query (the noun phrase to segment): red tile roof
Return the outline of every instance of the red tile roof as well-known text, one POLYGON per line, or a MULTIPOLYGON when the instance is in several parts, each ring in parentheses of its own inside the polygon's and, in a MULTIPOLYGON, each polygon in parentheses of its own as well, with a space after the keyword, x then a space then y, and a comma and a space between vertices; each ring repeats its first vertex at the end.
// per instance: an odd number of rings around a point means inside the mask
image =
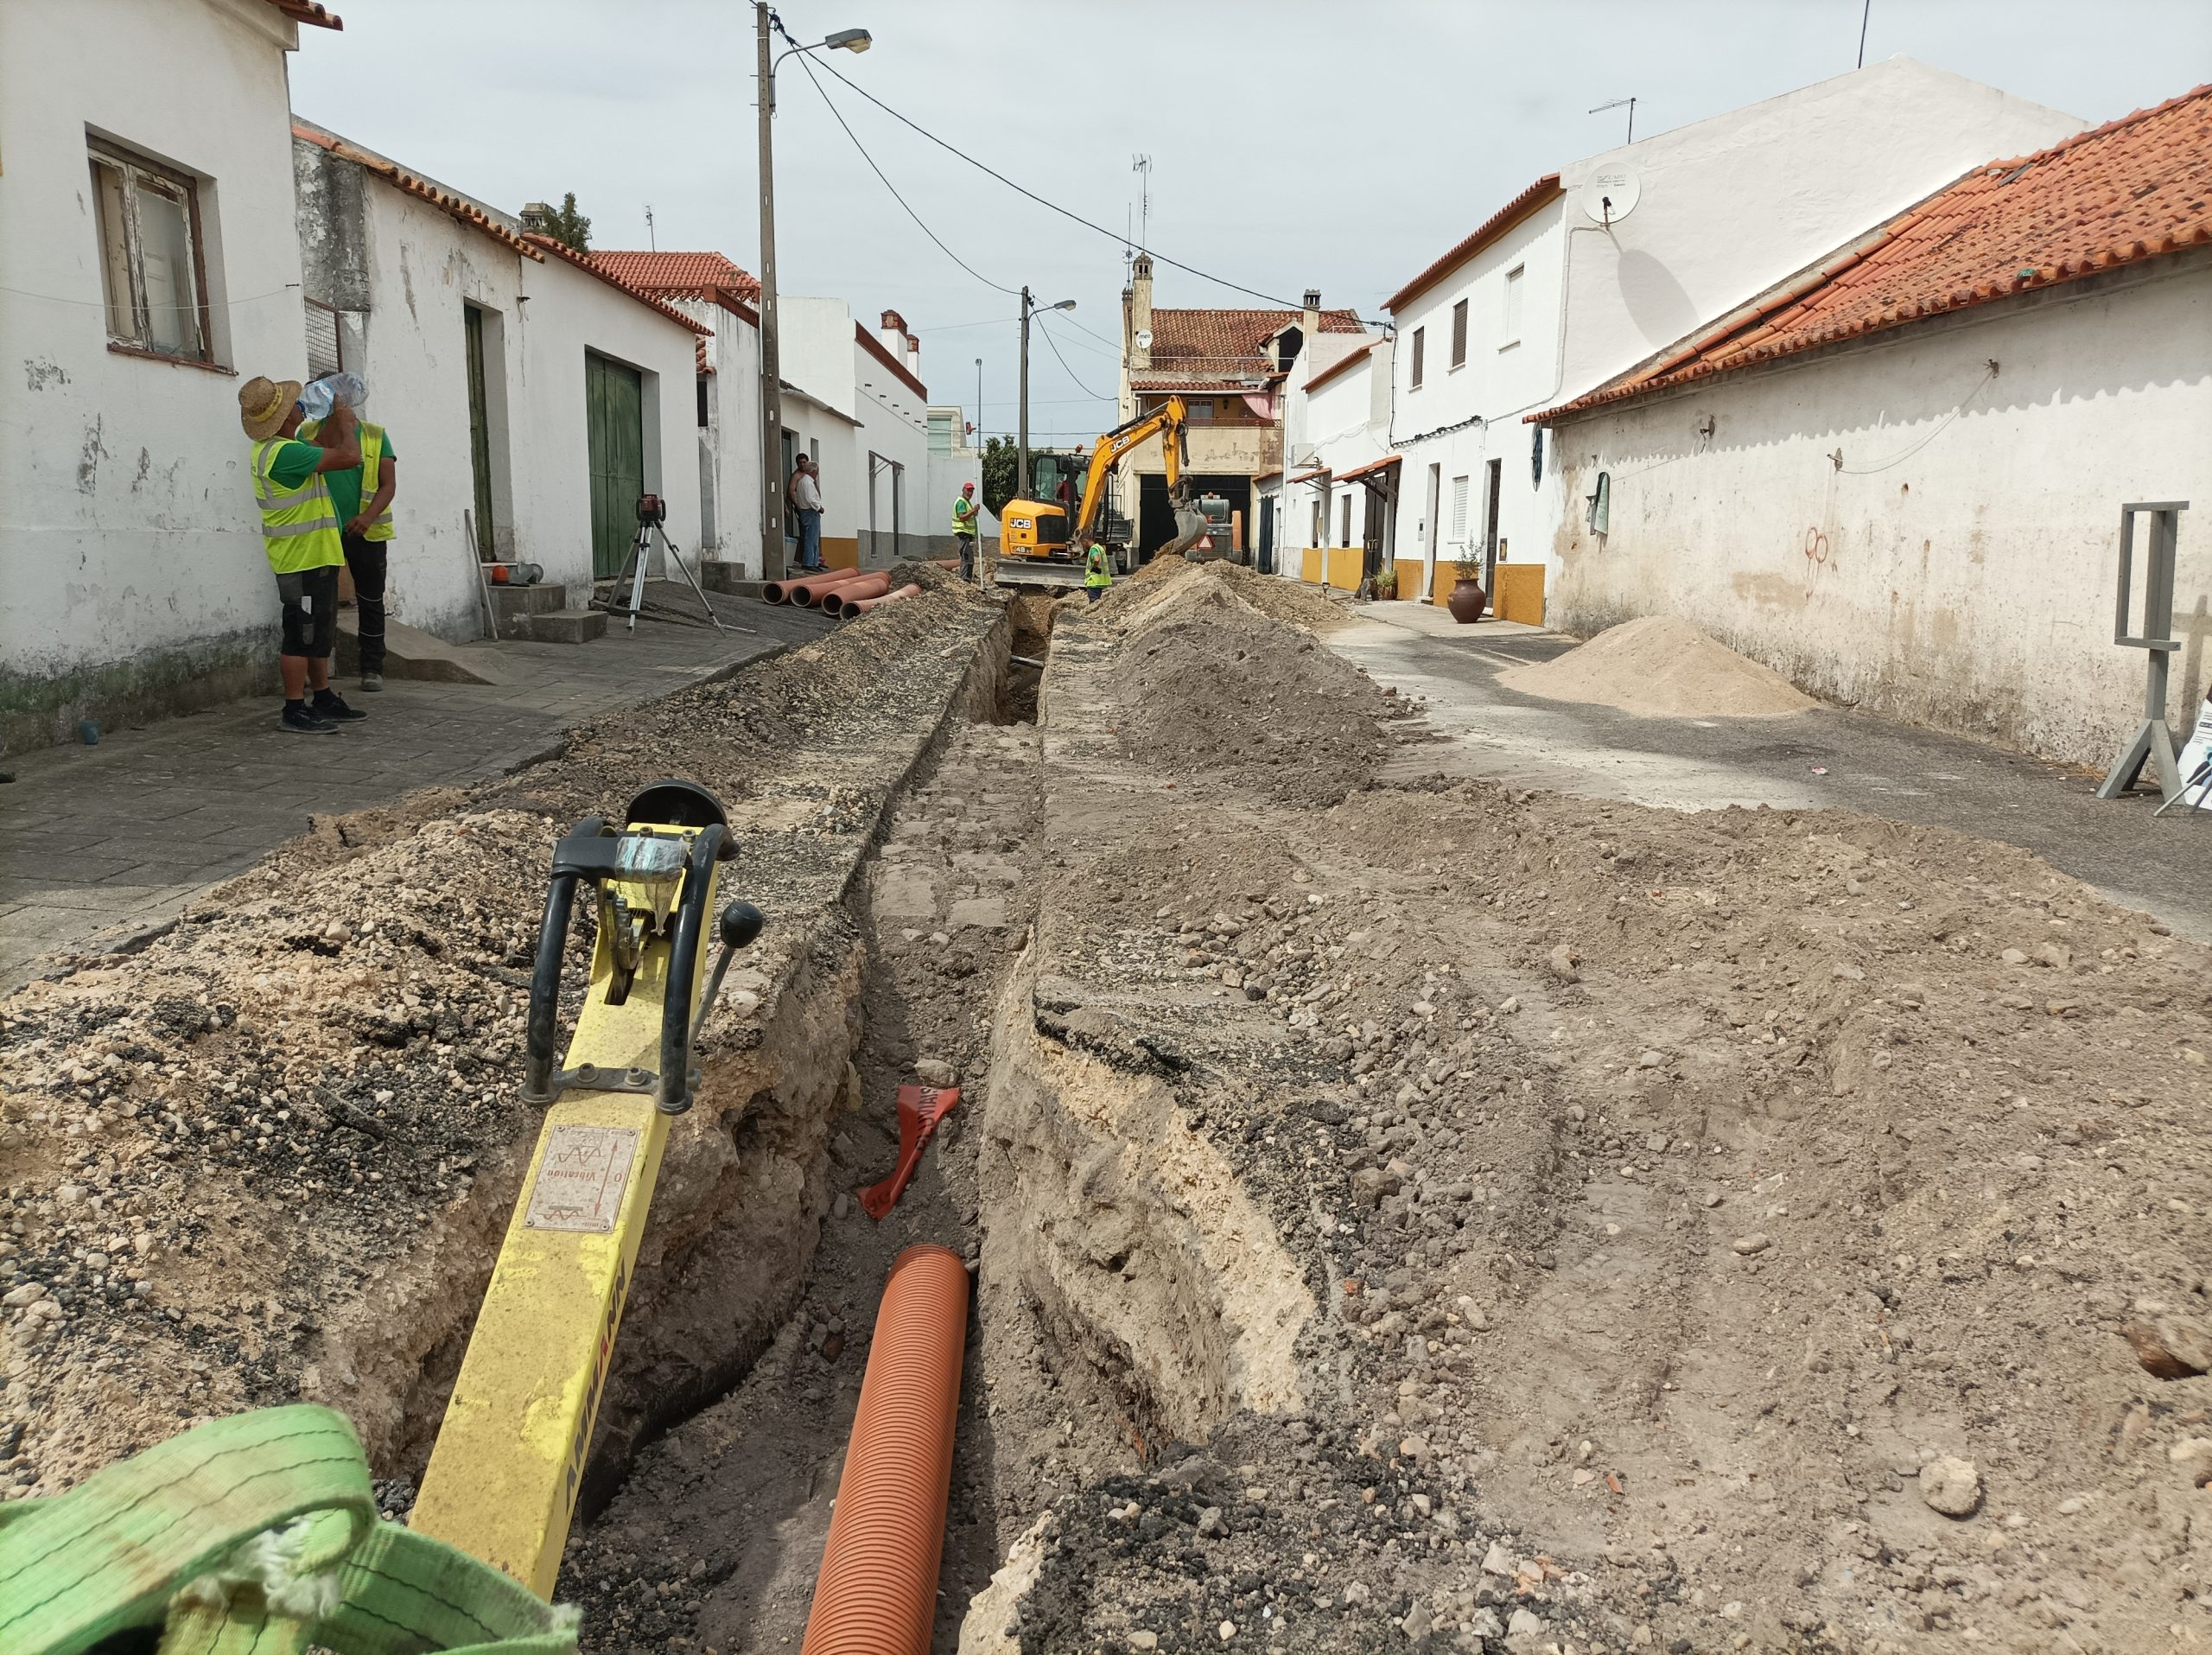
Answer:
POLYGON ((543 254, 475 204, 410 171, 393 162, 296 117, 291 126, 294 137, 323 149, 381 177, 400 189, 430 204, 471 228, 477 230, 522 256, 542 261, 543 254))
POLYGON ((1368 360, 1374 347, 1371 344, 1364 348, 1354 349, 1318 372, 1306 381, 1305 388, 1308 393, 1368 360))
MULTIPOLYGON (((1224 374, 1235 371, 1262 375, 1273 371, 1263 351, 1267 340, 1284 328, 1302 324, 1302 311, 1253 309, 1154 309, 1149 372, 1176 372, 1224 374)), ((1347 309, 1321 312, 1321 332, 1354 334, 1364 331, 1355 312, 1347 309)))
POLYGON ((1456 245, 1430 264, 1386 301, 1384 308, 1395 313, 1449 275, 1453 270, 1560 194, 1560 175, 1552 172, 1534 181, 1456 245))
POLYGON ((592 249, 588 257, 632 287, 653 293, 681 292, 710 297, 709 289, 725 288, 749 303, 759 302, 760 280, 717 251, 661 252, 647 251, 592 249))
POLYGON ((1345 482, 1363 479, 1401 463, 1402 456, 1394 454, 1336 474, 1336 481, 1345 482))
POLYGON ((343 19, 313 0, 270 0, 270 3, 281 12, 298 22, 334 30, 343 30, 343 19))
POLYGON ((524 232, 521 239, 524 243, 583 271, 698 334, 709 335, 713 330, 644 290, 633 286, 594 262, 591 258, 575 253, 563 244, 537 232, 524 232))
POLYGON ((2133 262, 2212 243, 2212 84, 2024 157, 1993 162, 1976 170, 1683 344, 1571 403, 1527 417, 1535 422, 2081 277, 2133 262))

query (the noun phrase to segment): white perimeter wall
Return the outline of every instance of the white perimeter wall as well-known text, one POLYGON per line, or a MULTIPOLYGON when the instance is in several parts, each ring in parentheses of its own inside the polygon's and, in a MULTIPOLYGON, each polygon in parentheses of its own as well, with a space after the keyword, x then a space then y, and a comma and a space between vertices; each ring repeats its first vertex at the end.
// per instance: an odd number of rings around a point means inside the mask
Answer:
POLYGON ((929 492, 927 399, 900 381, 855 336, 849 348, 855 405, 861 424, 855 438, 855 529, 860 563, 865 567, 886 567, 901 559, 925 555, 929 533, 950 534, 950 500, 934 501, 929 492), (906 538, 893 541, 893 474, 887 469, 876 470, 871 485, 870 453, 904 468, 898 484, 902 499, 898 524, 906 538), (869 507, 872 491, 877 534, 869 534, 869 507))
POLYGON ((159 705, 200 705, 260 687, 272 678, 278 609, 261 541, 235 395, 244 375, 299 376, 306 358, 284 54, 293 27, 260 0, 75 0, 0 5, 0 725, 16 743, 50 739, 88 714, 111 720, 159 705), (236 375, 110 353, 87 154, 87 129, 197 177, 215 359, 236 375))
POLYGON ((1558 434, 1566 516, 1550 621, 1584 635, 1637 615, 1675 613, 1821 696, 2097 767, 2108 764, 2141 714, 2145 656, 2112 644, 2119 508, 2122 500, 2192 500, 2181 519, 2171 721, 2185 727, 2206 687, 2212 618, 2212 259, 2192 253, 2145 269, 1997 303, 1565 423, 1558 434), (1582 503, 1600 468, 1611 475, 1611 532, 1601 542, 1585 530, 1582 503))
POLYGON ((760 483, 759 336, 755 325, 718 303, 688 298, 671 298, 671 304, 715 330, 707 343, 708 360, 714 371, 707 381, 709 425, 696 433, 700 469, 702 556, 733 566, 741 578, 760 579, 762 502, 760 483))

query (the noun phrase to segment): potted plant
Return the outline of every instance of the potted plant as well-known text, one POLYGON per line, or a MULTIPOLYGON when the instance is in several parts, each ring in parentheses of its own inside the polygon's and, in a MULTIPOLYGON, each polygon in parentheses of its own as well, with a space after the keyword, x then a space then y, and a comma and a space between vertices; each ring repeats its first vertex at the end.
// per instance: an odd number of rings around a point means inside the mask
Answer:
POLYGON ((1453 618, 1461 624, 1474 623, 1482 617, 1488 599, 1479 582, 1482 569, 1480 560, 1463 556, 1454 561, 1455 583, 1447 598, 1447 607, 1453 618))
POLYGON ((1371 583, 1371 595, 1378 601, 1396 599, 1398 594, 1396 571, 1395 566, 1386 565, 1376 572, 1371 583))

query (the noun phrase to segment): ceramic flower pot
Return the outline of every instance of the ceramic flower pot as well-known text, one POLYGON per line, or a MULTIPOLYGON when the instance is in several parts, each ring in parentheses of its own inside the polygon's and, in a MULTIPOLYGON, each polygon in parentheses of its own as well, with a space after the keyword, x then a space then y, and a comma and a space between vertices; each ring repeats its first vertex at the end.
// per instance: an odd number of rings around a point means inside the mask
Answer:
POLYGON ((1447 597, 1447 608, 1455 620, 1463 625, 1480 620, 1486 604, 1486 595, 1478 581, 1458 580, 1447 597))

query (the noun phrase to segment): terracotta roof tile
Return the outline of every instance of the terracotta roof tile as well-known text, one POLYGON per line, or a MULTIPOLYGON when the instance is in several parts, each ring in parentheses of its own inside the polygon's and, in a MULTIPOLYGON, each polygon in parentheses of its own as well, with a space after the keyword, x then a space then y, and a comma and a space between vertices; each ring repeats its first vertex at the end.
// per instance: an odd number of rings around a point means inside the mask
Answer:
POLYGON ((2154 256, 2212 243, 2212 84, 2024 157, 1993 162, 1965 177, 1675 348, 1577 399, 1528 418, 1539 421, 2080 277, 2154 256))
MULTIPOLYGON (((1273 371, 1263 351, 1267 340, 1285 327, 1301 324, 1303 313, 1298 310, 1155 309, 1152 314, 1153 342, 1148 372, 1185 372, 1221 375, 1234 372, 1265 374, 1273 371)), ((1349 309, 1321 312, 1322 332, 1355 334, 1363 331, 1356 313, 1349 309)))
POLYGON ((313 0, 268 0, 276 10, 298 22, 334 30, 342 30, 344 26, 341 18, 313 0))
POLYGON ((1384 308, 1395 313, 1439 282, 1510 227, 1560 194, 1560 174, 1554 173, 1540 177, 1459 242, 1414 277, 1386 302, 1384 308))
POLYGON ((465 225, 477 230, 524 257, 542 261, 543 256, 511 229, 476 205, 439 185, 410 172, 388 158, 365 150, 308 122, 295 118, 291 129, 296 137, 314 144, 380 176, 396 187, 434 206, 465 225))
POLYGON ((664 253, 648 251, 593 249, 587 256, 633 288, 657 293, 681 292, 707 296, 706 290, 727 289, 751 304, 759 302, 760 280, 717 251, 674 251, 664 253))
POLYGON ((563 244, 537 232, 524 232, 521 239, 529 245, 589 273, 594 277, 698 334, 711 334, 713 330, 644 290, 637 288, 594 263, 591 258, 575 253, 563 244))

